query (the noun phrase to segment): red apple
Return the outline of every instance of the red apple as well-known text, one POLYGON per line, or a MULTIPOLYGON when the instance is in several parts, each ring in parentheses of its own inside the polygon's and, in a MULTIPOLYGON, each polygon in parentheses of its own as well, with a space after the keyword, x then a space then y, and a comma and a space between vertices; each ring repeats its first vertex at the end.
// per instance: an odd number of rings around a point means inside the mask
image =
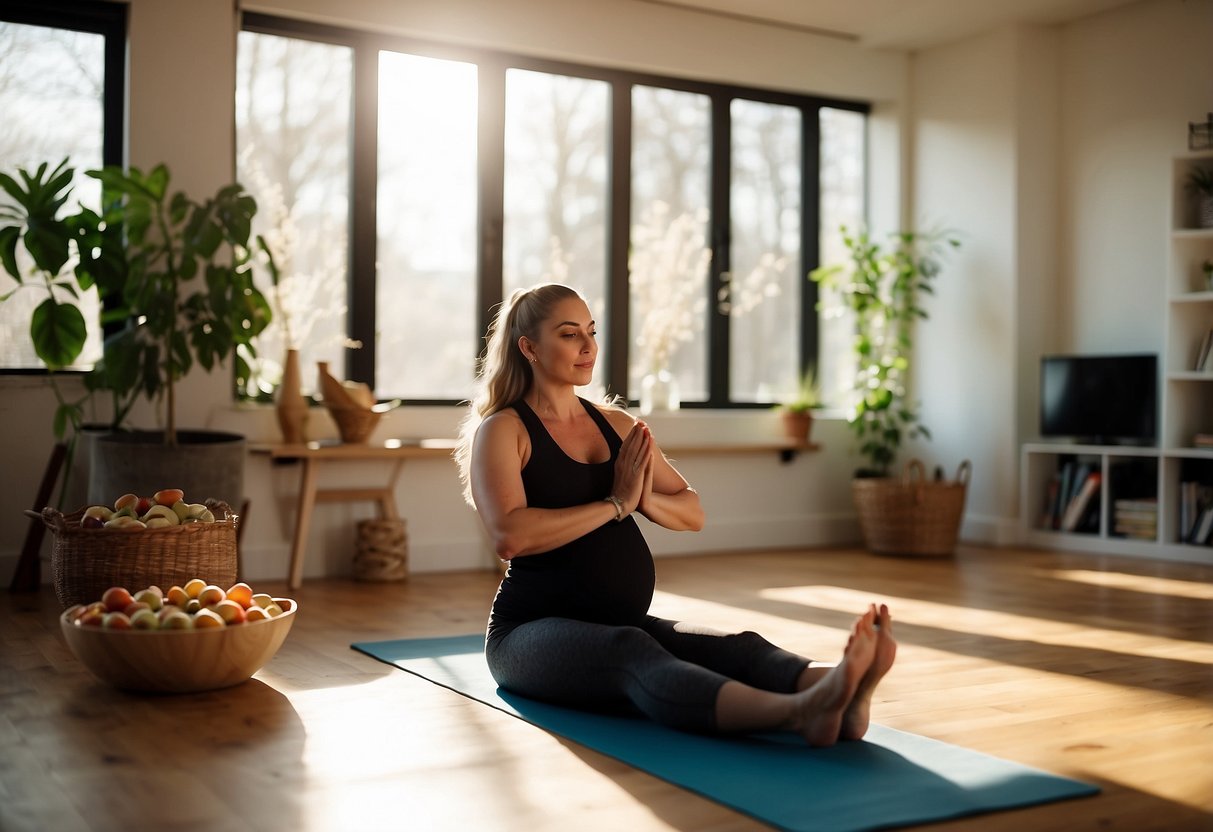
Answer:
POLYGON ((236 602, 228 599, 219 602, 212 607, 213 611, 219 614, 227 625, 235 625, 244 623, 246 619, 246 614, 245 609, 236 602))
POLYGON ((130 592, 126 589, 122 587, 111 587, 104 592, 101 601, 109 612, 116 612, 124 610, 134 600, 130 592))
POLYGON ((131 629, 131 619, 121 612, 110 612, 105 615, 102 625, 104 629, 127 630, 131 629))
POLYGON ((183 500, 184 494, 183 490, 174 488, 158 490, 153 496, 154 501, 160 505, 171 507, 177 502, 183 500))
POLYGON ((247 609, 253 606, 253 592, 251 587, 247 583, 239 582, 230 587, 226 592, 226 597, 230 600, 237 602, 242 608, 247 609))

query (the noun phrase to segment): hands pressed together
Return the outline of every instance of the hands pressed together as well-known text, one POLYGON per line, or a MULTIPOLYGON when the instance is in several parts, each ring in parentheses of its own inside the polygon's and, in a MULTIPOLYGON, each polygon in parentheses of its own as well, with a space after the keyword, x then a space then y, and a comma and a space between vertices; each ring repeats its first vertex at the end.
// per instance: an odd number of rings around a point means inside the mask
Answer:
POLYGON ((613 496, 622 502, 625 514, 639 510, 642 514, 652 494, 653 478, 653 455, 654 441, 649 427, 643 421, 636 421, 624 439, 615 463, 613 496))

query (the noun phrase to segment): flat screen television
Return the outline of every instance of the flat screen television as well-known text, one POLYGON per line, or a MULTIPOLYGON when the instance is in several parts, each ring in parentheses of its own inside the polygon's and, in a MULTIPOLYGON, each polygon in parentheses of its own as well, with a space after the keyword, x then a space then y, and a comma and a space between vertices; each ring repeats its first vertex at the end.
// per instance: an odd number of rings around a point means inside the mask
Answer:
POLYGON ((1156 441, 1157 409, 1157 356, 1153 354, 1127 354, 1123 355, 1057 355, 1041 357, 1041 404, 1040 425, 1042 437, 1063 438, 1085 443, 1150 445, 1156 441))

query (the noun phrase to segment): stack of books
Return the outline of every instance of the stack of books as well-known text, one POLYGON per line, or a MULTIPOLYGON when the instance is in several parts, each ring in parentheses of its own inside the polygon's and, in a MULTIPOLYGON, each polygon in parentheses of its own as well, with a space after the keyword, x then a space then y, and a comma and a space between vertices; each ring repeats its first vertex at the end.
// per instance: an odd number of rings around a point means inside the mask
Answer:
POLYGON ((1158 499, 1117 499, 1114 503, 1113 531, 1117 535, 1139 540, 1156 540, 1158 528, 1158 499))

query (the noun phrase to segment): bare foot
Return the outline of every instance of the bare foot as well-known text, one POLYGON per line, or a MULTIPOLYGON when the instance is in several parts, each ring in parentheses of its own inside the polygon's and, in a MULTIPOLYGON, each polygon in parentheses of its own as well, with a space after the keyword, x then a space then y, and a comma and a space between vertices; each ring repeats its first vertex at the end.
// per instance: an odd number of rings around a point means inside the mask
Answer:
POLYGON ((837 742, 849 704, 854 700, 858 689, 875 660, 878 638, 875 628, 876 611, 874 606, 856 620, 841 660, 808 689, 798 694, 791 728, 801 734, 811 746, 831 746, 837 742))
POLYGON ((871 698, 878 684, 887 673, 894 663, 897 647, 892 628, 891 617, 887 605, 882 604, 876 618, 876 645, 874 659, 859 683, 854 696, 844 713, 841 727, 840 738, 846 740, 859 740, 866 734, 870 721, 871 698))

